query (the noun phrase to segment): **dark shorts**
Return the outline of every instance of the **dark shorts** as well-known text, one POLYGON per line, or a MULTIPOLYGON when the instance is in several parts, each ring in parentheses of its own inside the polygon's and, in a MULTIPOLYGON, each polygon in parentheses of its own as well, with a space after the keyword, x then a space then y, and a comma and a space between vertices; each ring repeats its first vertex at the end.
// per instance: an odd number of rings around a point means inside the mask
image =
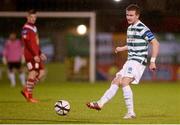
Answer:
POLYGON ((11 72, 14 68, 15 69, 19 70, 21 67, 21 62, 8 62, 8 68, 11 72))
POLYGON ((36 70, 37 71, 45 69, 44 68, 44 64, 41 60, 39 63, 34 61, 33 59, 32 61, 28 61, 27 63, 27 67, 29 71, 36 70))

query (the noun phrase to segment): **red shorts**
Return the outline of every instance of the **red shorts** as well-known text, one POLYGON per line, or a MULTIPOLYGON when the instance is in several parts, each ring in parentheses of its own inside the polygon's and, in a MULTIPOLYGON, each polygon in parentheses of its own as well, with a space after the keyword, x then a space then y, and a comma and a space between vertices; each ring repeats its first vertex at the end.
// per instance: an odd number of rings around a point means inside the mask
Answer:
POLYGON ((44 63, 42 61, 38 62, 35 62, 33 59, 32 61, 28 61, 27 63, 27 67, 29 71, 35 70, 38 71, 44 69, 44 63))

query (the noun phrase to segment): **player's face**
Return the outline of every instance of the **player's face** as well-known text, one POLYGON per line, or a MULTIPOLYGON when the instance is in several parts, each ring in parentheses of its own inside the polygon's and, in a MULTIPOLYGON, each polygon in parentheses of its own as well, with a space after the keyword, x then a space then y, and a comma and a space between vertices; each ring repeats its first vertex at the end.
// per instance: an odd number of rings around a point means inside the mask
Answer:
POLYGON ((10 40, 15 40, 16 38, 16 34, 15 33, 11 33, 9 37, 10 40))
POLYGON ((128 24, 132 24, 136 23, 139 19, 139 14, 136 14, 136 11, 130 10, 132 11, 128 11, 127 9, 126 13, 126 17, 128 24))
POLYGON ((27 19, 29 23, 35 24, 37 16, 35 15, 37 14, 32 14, 28 15, 27 19))

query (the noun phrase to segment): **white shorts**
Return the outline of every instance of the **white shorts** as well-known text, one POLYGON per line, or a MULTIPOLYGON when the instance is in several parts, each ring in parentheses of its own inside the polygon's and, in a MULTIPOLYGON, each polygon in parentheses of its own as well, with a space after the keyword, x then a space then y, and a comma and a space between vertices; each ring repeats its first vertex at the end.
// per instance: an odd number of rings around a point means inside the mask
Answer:
POLYGON ((120 71, 116 73, 116 77, 120 75, 122 78, 125 77, 127 77, 134 78, 134 82, 133 80, 132 84, 138 84, 146 67, 146 66, 134 60, 127 60, 123 66, 123 67, 120 71))

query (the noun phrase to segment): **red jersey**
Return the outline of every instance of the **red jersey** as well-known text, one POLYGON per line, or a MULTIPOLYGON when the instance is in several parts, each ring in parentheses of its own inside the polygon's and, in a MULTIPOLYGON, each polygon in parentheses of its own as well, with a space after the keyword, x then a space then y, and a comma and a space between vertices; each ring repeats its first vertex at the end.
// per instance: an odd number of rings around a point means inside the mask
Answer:
POLYGON ((24 44, 24 54, 26 61, 26 62, 30 61, 34 59, 34 56, 39 56, 41 53, 40 48, 37 42, 37 29, 35 25, 34 24, 26 23, 23 27, 21 34, 22 36, 22 40, 24 44))

